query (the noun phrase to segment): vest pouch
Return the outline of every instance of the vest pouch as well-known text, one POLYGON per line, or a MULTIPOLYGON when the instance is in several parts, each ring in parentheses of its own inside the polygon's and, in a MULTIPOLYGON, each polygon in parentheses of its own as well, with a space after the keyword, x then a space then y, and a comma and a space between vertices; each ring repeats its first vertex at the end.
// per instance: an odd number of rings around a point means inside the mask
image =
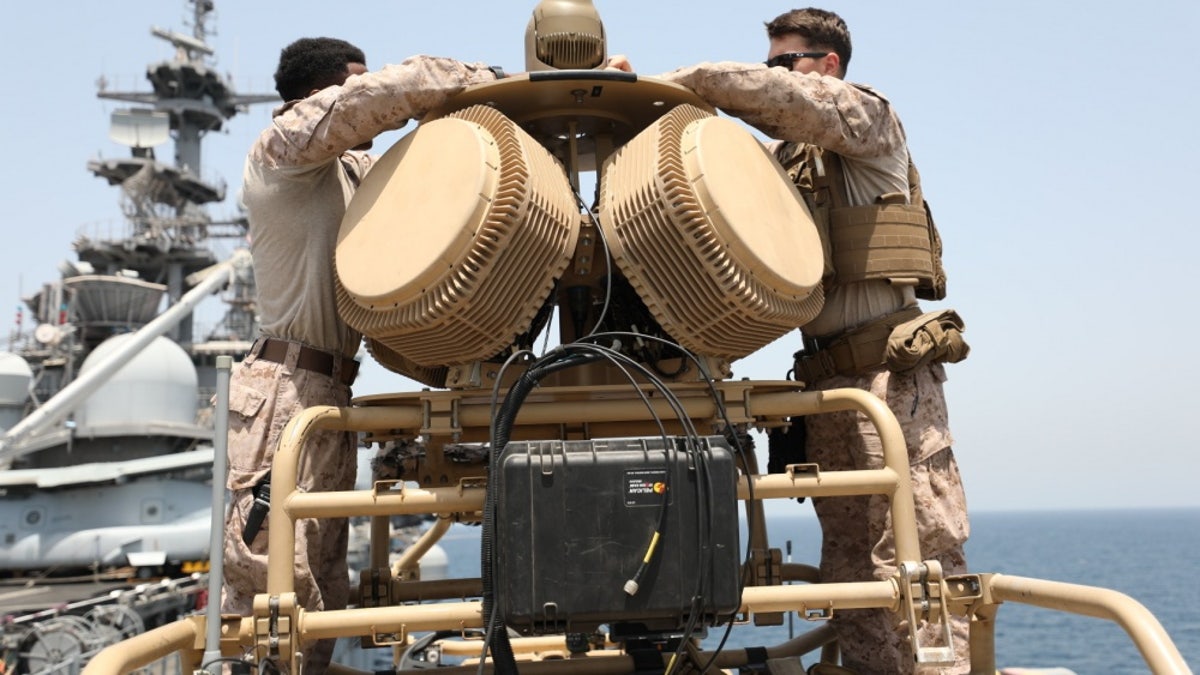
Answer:
POLYGON ((961 336, 966 327, 957 312, 951 309, 947 309, 927 313, 897 326, 891 331, 885 353, 886 363, 891 372, 902 373, 930 363, 954 363, 964 360, 969 352, 969 346, 961 336))
POLYGON ((824 338, 805 338, 805 349, 795 354, 793 369, 796 379, 809 385, 834 375, 857 376, 887 365, 887 348, 890 337, 896 327, 920 315, 920 309, 913 307, 897 311, 835 336, 824 338))
POLYGON ((927 217, 932 254, 933 274, 930 280, 921 280, 916 290, 916 296, 921 299, 930 300, 943 300, 946 295, 946 289, 947 279, 942 260, 943 252, 942 240, 935 224, 931 210, 927 202, 922 202, 927 217))
POLYGON ((884 279, 912 284, 927 283, 934 277, 932 246, 929 226, 924 207, 920 205, 902 204, 878 204, 865 206, 831 209, 829 232, 837 283, 842 284, 874 279, 884 279))
POLYGON ((818 205, 817 201, 811 193, 801 193, 805 204, 809 211, 818 234, 823 254, 823 267, 822 282, 830 282, 835 276, 836 270, 834 266, 834 252, 830 237, 830 214, 831 210, 827 207, 818 205))

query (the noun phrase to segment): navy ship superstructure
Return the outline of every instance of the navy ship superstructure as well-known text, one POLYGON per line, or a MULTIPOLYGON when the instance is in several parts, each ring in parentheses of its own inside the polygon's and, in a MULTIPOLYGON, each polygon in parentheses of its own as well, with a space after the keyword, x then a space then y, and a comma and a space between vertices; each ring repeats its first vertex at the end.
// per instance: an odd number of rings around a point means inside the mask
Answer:
POLYGON ((22 299, 29 313, 0 358, 0 575, 11 581, 0 586, 1 646, 9 671, 36 672, 88 654, 121 637, 171 619, 195 607, 204 587, 188 575, 207 569, 211 512, 213 412, 217 356, 244 356, 257 333, 253 278, 244 244, 247 226, 244 216, 214 217, 208 209, 225 201, 227 185, 202 173, 202 141, 252 104, 279 101, 275 94, 240 95, 210 62, 214 52, 206 40, 214 8, 211 0, 186 0, 192 20, 191 35, 153 27, 152 34, 174 46, 173 58, 148 65, 149 91, 113 91, 100 79, 99 98, 132 104, 112 112, 110 138, 130 149, 129 156, 89 160, 87 170, 119 189, 125 232, 113 239, 80 234, 73 243, 75 258, 59 264, 60 277, 22 299), (200 329, 196 307, 215 293, 225 304, 211 328, 200 329), (166 581, 134 586, 127 581, 132 577, 166 581), (167 140, 173 141, 173 157, 158 156, 167 140))

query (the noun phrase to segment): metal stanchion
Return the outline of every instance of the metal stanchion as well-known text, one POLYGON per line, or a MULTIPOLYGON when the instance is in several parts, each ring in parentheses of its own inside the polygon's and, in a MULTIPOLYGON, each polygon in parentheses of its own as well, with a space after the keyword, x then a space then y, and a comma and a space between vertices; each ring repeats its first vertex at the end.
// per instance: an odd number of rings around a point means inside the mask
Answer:
POLYGON ((223 576, 223 560, 224 524, 230 378, 232 356, 218 356, 216 360, 216 398, 214 420, 211 530, 209 555, 208 604, 206 610, 206 634, 205 649, 201 662, 208 665, 208 671, 216 675, 221 674, 220 629, 221 592, 223 576))
MULTIPOLYGON (((794 638, 794 611, 787 612, 788 632, 789 641, 794 638)), ((786 541, 786 562, 790 565, 792 561, 792 546, 793 542, 790 539, 786 541)), ((784 582, 790 585, 791 582, 784 582)))

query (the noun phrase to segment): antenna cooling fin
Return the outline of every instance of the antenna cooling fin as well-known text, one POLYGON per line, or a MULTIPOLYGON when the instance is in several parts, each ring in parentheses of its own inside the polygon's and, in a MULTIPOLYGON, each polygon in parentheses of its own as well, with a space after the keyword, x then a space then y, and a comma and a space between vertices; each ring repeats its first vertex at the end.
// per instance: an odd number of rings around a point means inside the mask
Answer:
POLYGON ((347 209, 337 244, 338 310, 347 323, 364 334, 372 354, 384 366, 423 381, 444 373, 443 367, 490 358, 510 347, 517 336, 526 330, 570 260, 579 233, 579 211, 564 171, 549 153, 504 115, 487 106, 474 106, 419 126, 385 153, 364 180, 347 209))
POLYGON ((737 360, 814 318, 824 304, 820 283, 824 261, 818 232, 800 195, 779 164, 748 131, 731 121, 686 104, 670 111, 610 157, 601 180, 600 220, 617 265, 663 328, 683 346, 697 354, 737 360))

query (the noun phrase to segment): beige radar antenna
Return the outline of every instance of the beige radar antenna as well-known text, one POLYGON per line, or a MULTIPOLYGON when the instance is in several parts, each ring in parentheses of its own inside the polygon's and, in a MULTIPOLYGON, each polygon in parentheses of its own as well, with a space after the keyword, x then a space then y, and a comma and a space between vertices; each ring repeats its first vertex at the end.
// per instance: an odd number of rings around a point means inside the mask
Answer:
MULTIPOLYGON (((487 386, 510 355, 533 348, 552 311, 557 311, 559 342, 566 345, 600 333, 610 334, 625 354, 670 379, 689 381, 731 375, 730 365, 811 319, 823 305, 819 282, 824 267, 820 239, 802 199, 779 164, 746 129, 722 117, 690 90, 663 80, 605 68, 607 34, 591 0, 542 0, 534 10, 526 31, 526 72, 468 88, 430 115, 377 162, 347 209, 338 240, 339 313, 367 339, 369 352, 385 367, 430 386, 468 389, 487 386), (584 200, 580 175, 596 173, 594 200, 584 200)), ((624 377, 605 362, 554 374, 544 385, 619 383, 624 377)))

